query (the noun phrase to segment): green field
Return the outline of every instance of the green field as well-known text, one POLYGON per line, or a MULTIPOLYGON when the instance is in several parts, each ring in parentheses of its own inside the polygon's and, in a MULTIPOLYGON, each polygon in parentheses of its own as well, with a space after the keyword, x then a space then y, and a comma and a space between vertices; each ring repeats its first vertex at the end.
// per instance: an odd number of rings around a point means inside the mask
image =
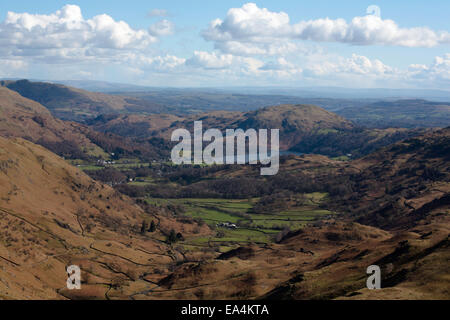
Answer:
POLYGON ((190 199, 170 199, 148 198, 146 199, 149 203, 159 205, 171 204, 183 206, 185 210, 184 216, 200 219, 215 229, 220 236, 210 237, 199 237, 188 241, 183 244, 189 247, 190 245, 197 246, 206 246, 210 244, 225 245, 239 244, 251 242, 260 243, 268 243, 273 241, 275 235, 279 233, 282 229, 288 227, 292 230, 296 230, 302 228, 307 224, 334 213, 316 207, 326 196, 326 194, 314 193, 305 195, 307 199, 302 207, 297 207, 291 208, 285 211, 270 213, 259 214, 252 211, 253 206, 259 199, 190 199), (238 225, 238 229, 230 229, 221 227, 217 227, 217 224, 226 222, 233 223, 238 225))

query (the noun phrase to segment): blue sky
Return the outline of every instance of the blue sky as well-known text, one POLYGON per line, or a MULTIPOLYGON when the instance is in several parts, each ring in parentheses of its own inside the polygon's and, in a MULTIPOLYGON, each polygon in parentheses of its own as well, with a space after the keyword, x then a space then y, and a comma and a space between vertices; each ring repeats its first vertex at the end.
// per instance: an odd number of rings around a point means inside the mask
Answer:
POLYGON ((147 1, 139 0, 117 1, 106 0, 65 2, 53 0, 30 1, 0 2, 0 78, 14 77, 56 80, 81 79, 131 83, 156 86, 315 86, 425 88, 450 89, 450 1, 302 1, 296 0, 282 1, 147 1), (368 14, 365 9, 374 4, 380 9, 381 15, 368 14))

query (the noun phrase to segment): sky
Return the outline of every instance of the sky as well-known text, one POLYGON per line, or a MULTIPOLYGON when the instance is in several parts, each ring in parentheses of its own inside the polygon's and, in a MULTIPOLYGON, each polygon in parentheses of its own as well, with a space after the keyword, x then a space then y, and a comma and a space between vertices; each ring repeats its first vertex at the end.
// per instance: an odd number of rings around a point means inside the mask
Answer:
POLYGON ((121 1, 109 0, 71 1, 43 0, 37 1, 17 0, 0 2, 0 78, 23 78, 49 80, 94 80, 164 87, 217 87, 260 86, 299 87, 326 86, 356 88, 424 88, 450 90, 450 0, 406 1, 364 1, 285 0, 271 1, 215 1, 135 0, 121 1))

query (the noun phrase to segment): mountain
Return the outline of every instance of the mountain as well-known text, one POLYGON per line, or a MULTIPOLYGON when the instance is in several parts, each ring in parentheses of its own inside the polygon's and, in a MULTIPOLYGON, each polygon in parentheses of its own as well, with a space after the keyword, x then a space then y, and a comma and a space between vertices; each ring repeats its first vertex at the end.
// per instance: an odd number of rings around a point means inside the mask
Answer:
POLYGON ((171 134, 176 128, 185 128, 193 132, 194 121, 202 121, 204 130, 211 128, 216 128, 221 130, 242 128, 267 129, 280 129, 280 149, 303 153, 316 153, 335 157, 350 154, 355 157, 365 155, 381 147, 420 133, 424 130, 388 129, 366 129, 322 108, 312 105, 277 105, 248 112, 228 111, 218 111, 191 115, 183 117, 168 115, 129 116, 119 115, 101 116, 87 122, 93 129, 105 133, 112 133, 128 137, 161 137, 167 141, 170 140, 171 134))
POLYGON ((413 225, 422 220, 426 220, 435 214, 439 215, 447 212, 450 205, 450 127, 418 136, 381 149, 367 156, 352 162, 352 168, 358 171, 350 175, 345 185, 352 191, 336 199, 334 204, 339 204, 340 208, 357 207, 353 214, 359 222, 385 228, 394 229, 413 225))
POLYGON ((197 227, 196 234, 207 235, 209 229, 205 226, 199 228, 195 222, 181 223, 160 209, 144 210, 129 199, 108 186, 92 180, 84 173, 42 147, 22 139, 7 139, 0 137, 0 299, 109 299, 146 286, 146 281, 157 281, 169 274, 170 265, 183 258, 182 254, 163 241, 172 228, 182 233, 187 239, 197 227), (67 274, 66 267, 70 265, 78 265, 82 271, 82 290, 69 291, 66 287, 67 274), (141 227, 143 220, 149 225, 152 220, 157 223, 157 229, 151 236, 142 234, 141 227), (129 287, 127 283, 132 283, 134 287, 129 287))
POLYGON ((121 156, 134 155, 142 156, 148 159, 153 159, 161 157, 164 152, 163 148, 154 145, 148 141, 138 142, 111 134, 105 134, 94 131, 88 127, 75 122, 71 122, 58 119, 53 116, 47 108, 32 100, 25 98, 16 92, 4 87, 0 87, 0 136, 9 137, 21 137, 41 145, 58 154, 58 155, 73 159, 97 159, 99 158, 108 159, 111 153, 116 153, 121 156))
POLYGON ((280 129, 281 142, 280 149, 288 150, 300 143, 305 135, 312 135, 321 134, 327 132, 335 132, 352 130, 354 126, 352 123, 322 108, 311 105, 282 105, 259 109, 255 111, 246 113, 243 120, 238 121, 234 123, 237 127, 245 129, 252 128, 269 128, 280 129))
POLYGON ((81 121, 87 118, 106 113, 125 113, 129 112, 150 113, 159 113, 167 110, 158 104, 136 98, 116 95, 111 95, 87 91, 58 84, 43 82, 31 82, 27 80, 21 80, 17 81, 0 81, 0 85, 15 91, 25 97, 40 103, 49 109, 53 115, 60 119, 81 121))
POLYGON ((319 107, 308 105, 281 105, 264 108, 249 112, 218 111, 188 116, 184 118, 166 115, 134 116, 121 116, 99 117, 88 123, 96 130, 103 132, 110 132, 126 136, 143 136, 158 135, 170 140, 171 132, 177 128, 186 128, 192 131, 194 121, 202 121, 204 128, 217 128, 223 131, 230 128, 255 129, 263 128, 274 129, 280 129, 281 148, 287 150, 298 143, 305 134, 312 134, 333 131, 354 129, 354 124, 338 116, 319 107))
POLYGON ((407 99, 409 100, 385 101, 380 101, 366 106, 345 108, 337 111, 338 114, 358 124, 374 128, 379 128, 398 127, 405 128, 428 127, 447 127, 450 123, 450 104, 442 102, 434 102, 416 99, 407 99))

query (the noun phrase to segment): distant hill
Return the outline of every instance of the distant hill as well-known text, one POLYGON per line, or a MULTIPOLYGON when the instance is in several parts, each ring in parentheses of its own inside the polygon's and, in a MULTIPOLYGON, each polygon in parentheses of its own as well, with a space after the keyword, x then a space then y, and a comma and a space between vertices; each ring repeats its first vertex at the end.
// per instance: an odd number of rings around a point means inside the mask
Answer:
POLYGON ((7 137, 21 137, 41 145, 58 154, 67 158, 83 159, 92 158, 109 158, 112 152, 124 155, 128 154, 145 156, 149 158, 158 158, 160 154, 161 150, 147 142, 139 143, 110 134, 105 134, 97 132, 84 125, 78 123, 61 120, 54 117, 47 108, 36 102, 22 96, 16 92, 4 87, 0 87, 0 136, 7 137))
POLYGON ((267 129, 280 129, 280 148, 285 151, 289 150, 302 153, 314 153, 332 156, 343 156, 349 154, 356 157, 370 153, 378 148, 418 134, 421 130, 392 129, 380 130, 371 130, 362 128, 343 118, 322 108, 311 105, 281 105, 258 109, 257 111, 243 112, 219 111, 192 115, 185 117, 178 117, 166 115, 128 116, 101 116, 87 123, 94 129, 106 133, 112 133, 128 137, 161 137, 167 141, 169 140, 173 131, 178 128, 185 128, 191 131, 193 130, 194 121, 201 120, 205 131, 209 128, 217 128, 221 130, 242 128, 267 129))
POLYGON ((161 130, 170 127, 173 123, 184 120, 182 118, 174 115, 164 114, 158 114, 147 116, 133 114, 129 115, 123 115, 111 114, 109 115, 101 115, 93 119, 88 120, 86 123, 97 131, 108 133, 113 133, 125 137, 130 137, 145 138, 153 136, 159 136, 161 130))
POLYGON ((409 100, 386 101, 382 101, 370 104, 366 106, 358 107, 351 107, 338 110, 338 114, 361 125, 374 128, 380 128, 397 127, 406 128, 429 127, 447 127, 450 123, 450 103, 438 102, 434 102, 416 99, 407 99, 409 100))
POLYGON ((269 128, 280 129, 281 141, 280 148, 288 150, 300 143, 306 135, 319 135, 328 132, 333 132, 346 131, 354 129, 354 125, 345 119, 340 117, 335 114, 317 106, 309 105, 282 105, 259 109, 255 111, 246 113, 244 119, 234 122, 236 126, 244 129, 251 128, 269 128))
POLYGON ((116 95, 111 95, 100 93, 96 93, 58 84, 43 82, 31 82, 27 80, 20 80, 16 81, 0 81, 0 85, 17 92, 25 97, 40 103, 49 109, 53 115, 61 119, 79 121, 107 113, 159 113, 168 111, 161 105, 140 99, 136 98, 116 95))
POLYGON ((176 114, 192 114, 204 112, 225 111, 239 111, 243 112, 247 111, 256 110, 262 107, 287 104, 312 104, 317 105, 326 109, 332 111, 347 107, 355 107, 376 101, 373 99, 348 99, 324 98, 320 96, 305 96, 293 94, 287 94, 261 90, 255 92, 242 89, 236 89, 236 91, 223 89, 195 88, 153 88, 143 91, 129 92, 113 91, 114 94, 131 96, 163 105, 167 107, 173 107, 176 114))
POLYGON ((167 115, 131 116, 102 116, 89 122, 95 130, 129 136, 159 135, 169 140, 172 131, 178 128, 185 128, 192 131, 194 121, 201 120, 205 129, 210 128, 217 128, 222 130, 238 128, 246 129, 253 128, 281 129, 281 148, 287 150, 298 143, 304 134, 326 132, 330 130, 350 130, 355 127, 352 123, 338 116, 319 107, 308 105, 281 105, 279 106, 269 107, 249 112, 218 111, 188 116, 183 118, 167 115))

